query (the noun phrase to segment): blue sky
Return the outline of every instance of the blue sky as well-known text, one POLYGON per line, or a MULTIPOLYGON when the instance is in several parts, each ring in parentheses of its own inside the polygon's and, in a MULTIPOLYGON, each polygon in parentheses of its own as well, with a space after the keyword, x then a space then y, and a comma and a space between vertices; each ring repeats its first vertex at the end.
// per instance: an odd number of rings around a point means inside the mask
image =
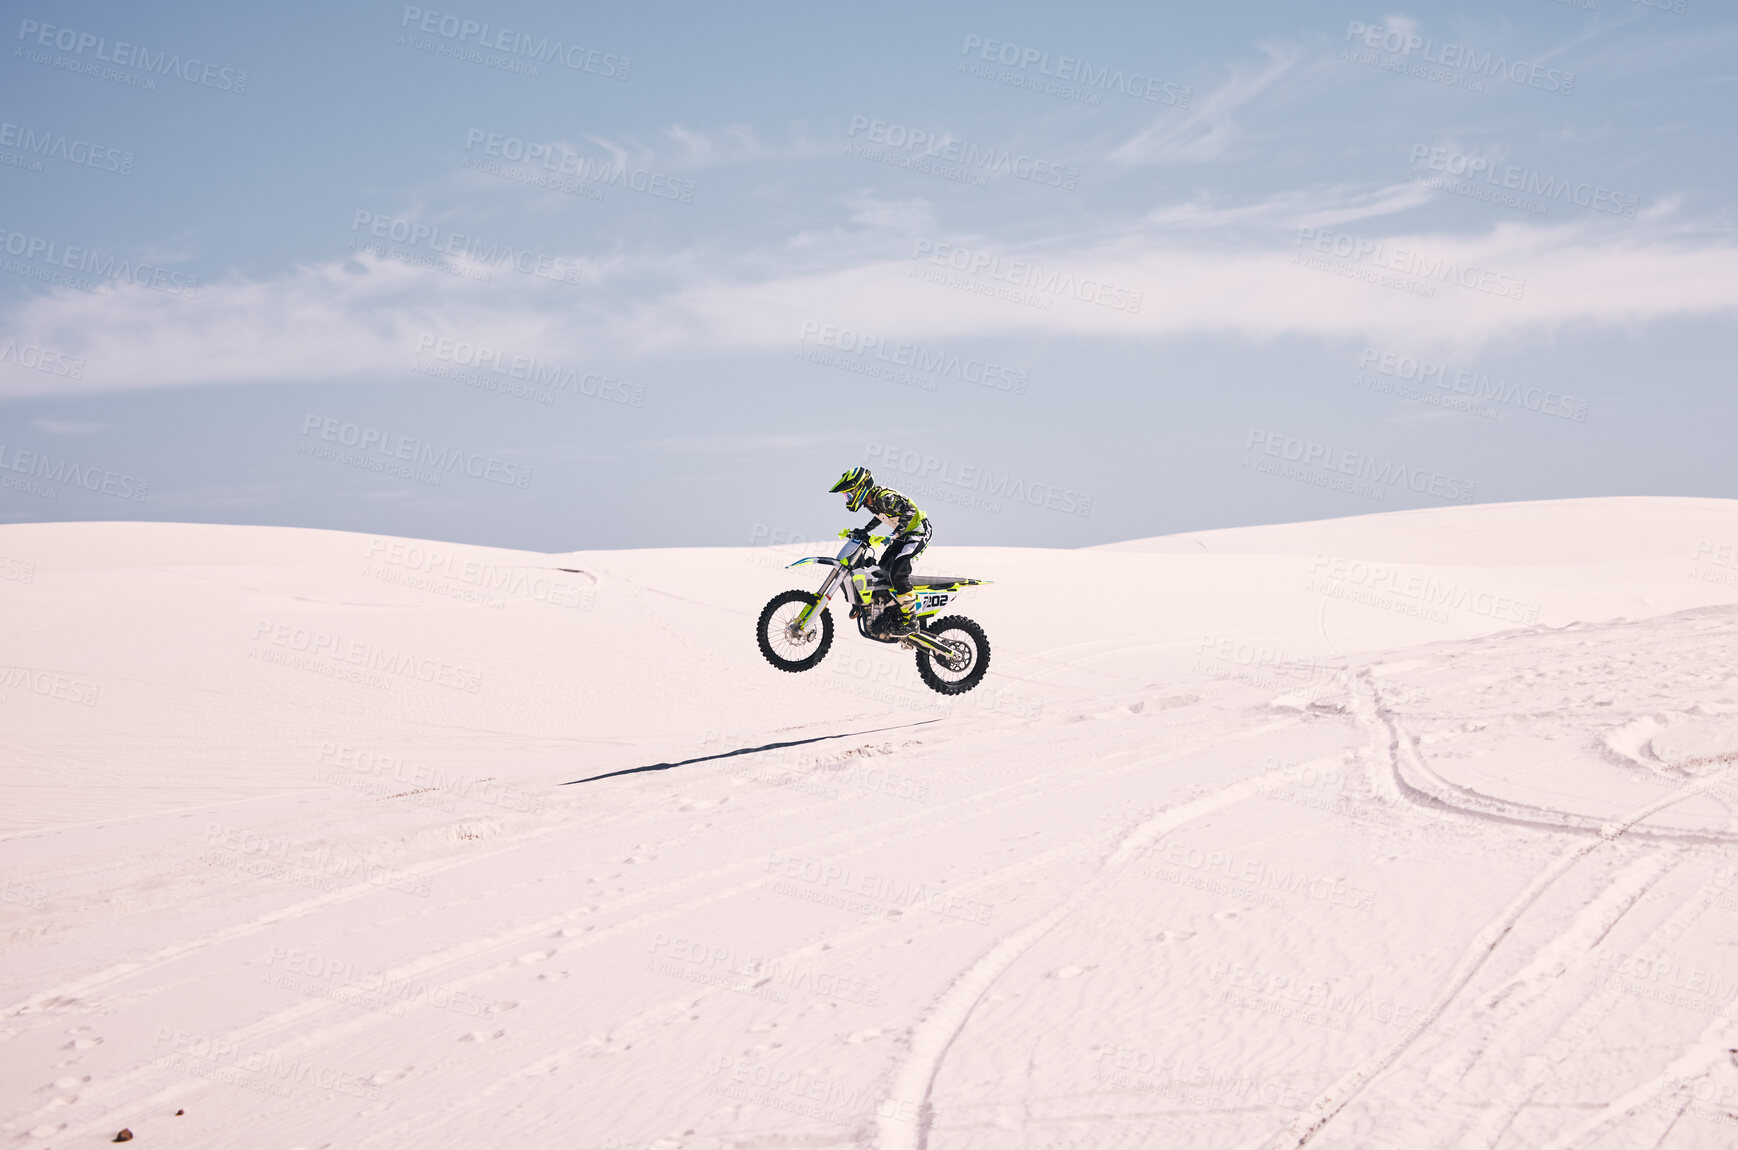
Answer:
POLYGON ((545 549, 740 544, 831 533, 848 518, 825 487, 860 461, 925 506, 945 543, 1071 546, 1185 530, 1463 503, 1615 494, 1732 495, 1738 257, 1732 196, 1738 19, 1707 0, 1515 2, 1399 8, 1334 4, 827 7, 513 4, 480 6, 8 4, 0 85, 0 521, 145 519, 316 526, 545 549))

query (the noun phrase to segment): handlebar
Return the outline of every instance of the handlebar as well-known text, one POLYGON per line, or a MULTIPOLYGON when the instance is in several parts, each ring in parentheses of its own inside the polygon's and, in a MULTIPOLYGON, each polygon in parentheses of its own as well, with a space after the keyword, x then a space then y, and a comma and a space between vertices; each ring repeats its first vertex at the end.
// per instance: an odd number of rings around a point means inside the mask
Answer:
POLYGON ((844 529, 839 532, 837 537, 841 539, 854 539, 867 545, 881 546, 887 543, 890 537, 884 536, 868 535, 863 527, 854 529, 844 529))

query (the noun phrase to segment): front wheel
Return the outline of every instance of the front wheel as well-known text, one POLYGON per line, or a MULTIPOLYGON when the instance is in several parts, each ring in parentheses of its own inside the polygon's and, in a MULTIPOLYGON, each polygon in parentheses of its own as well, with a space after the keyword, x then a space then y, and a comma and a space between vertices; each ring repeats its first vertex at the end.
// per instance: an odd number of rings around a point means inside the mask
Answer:
POLYGON ((811 669, 825 657, 833 639, 833 623, 829 611, 821 606, 817 616, 813 611, 800 626, 797 620, 805 607, 820 604, 819 595, 805 591, 791 590, 774 597, 764 607, 757 624, 757 641, 762 654, 778 670, 794 673, 811 669))
POLYGON ((953 649, 952 658, 919 647, 916 656, 918 672, 925 683, 939 693, 950 695, 961 694, 974 688, 984 677, 990 661, 990 646, 984 631, 977 623, 963 616, 947 616, 933 622, 924 629, 926 634, 953 649))

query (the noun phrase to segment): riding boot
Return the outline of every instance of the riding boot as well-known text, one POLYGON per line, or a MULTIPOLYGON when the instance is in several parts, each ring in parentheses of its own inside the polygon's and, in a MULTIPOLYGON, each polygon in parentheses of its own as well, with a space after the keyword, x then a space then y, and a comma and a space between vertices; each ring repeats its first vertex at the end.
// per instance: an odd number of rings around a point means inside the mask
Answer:
POLYGON ((893 622, 886 628, 885 633, 890 636, 907 636, 920 629, 914 612, 919 598, 915 589, 894 595, 896 615, 893 622))

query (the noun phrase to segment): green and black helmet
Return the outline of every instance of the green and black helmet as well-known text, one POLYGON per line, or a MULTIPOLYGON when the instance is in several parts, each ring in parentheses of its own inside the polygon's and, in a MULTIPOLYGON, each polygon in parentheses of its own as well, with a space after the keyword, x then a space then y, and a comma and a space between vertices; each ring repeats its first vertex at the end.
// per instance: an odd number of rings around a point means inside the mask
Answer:
POLYGON ((873 477, 867 468, 859 466, 847 470, 830 489, 830 493, 845 493, 847 497, 846 504, 849 512, 857 512, 862 508, 873 483, 873 477))

